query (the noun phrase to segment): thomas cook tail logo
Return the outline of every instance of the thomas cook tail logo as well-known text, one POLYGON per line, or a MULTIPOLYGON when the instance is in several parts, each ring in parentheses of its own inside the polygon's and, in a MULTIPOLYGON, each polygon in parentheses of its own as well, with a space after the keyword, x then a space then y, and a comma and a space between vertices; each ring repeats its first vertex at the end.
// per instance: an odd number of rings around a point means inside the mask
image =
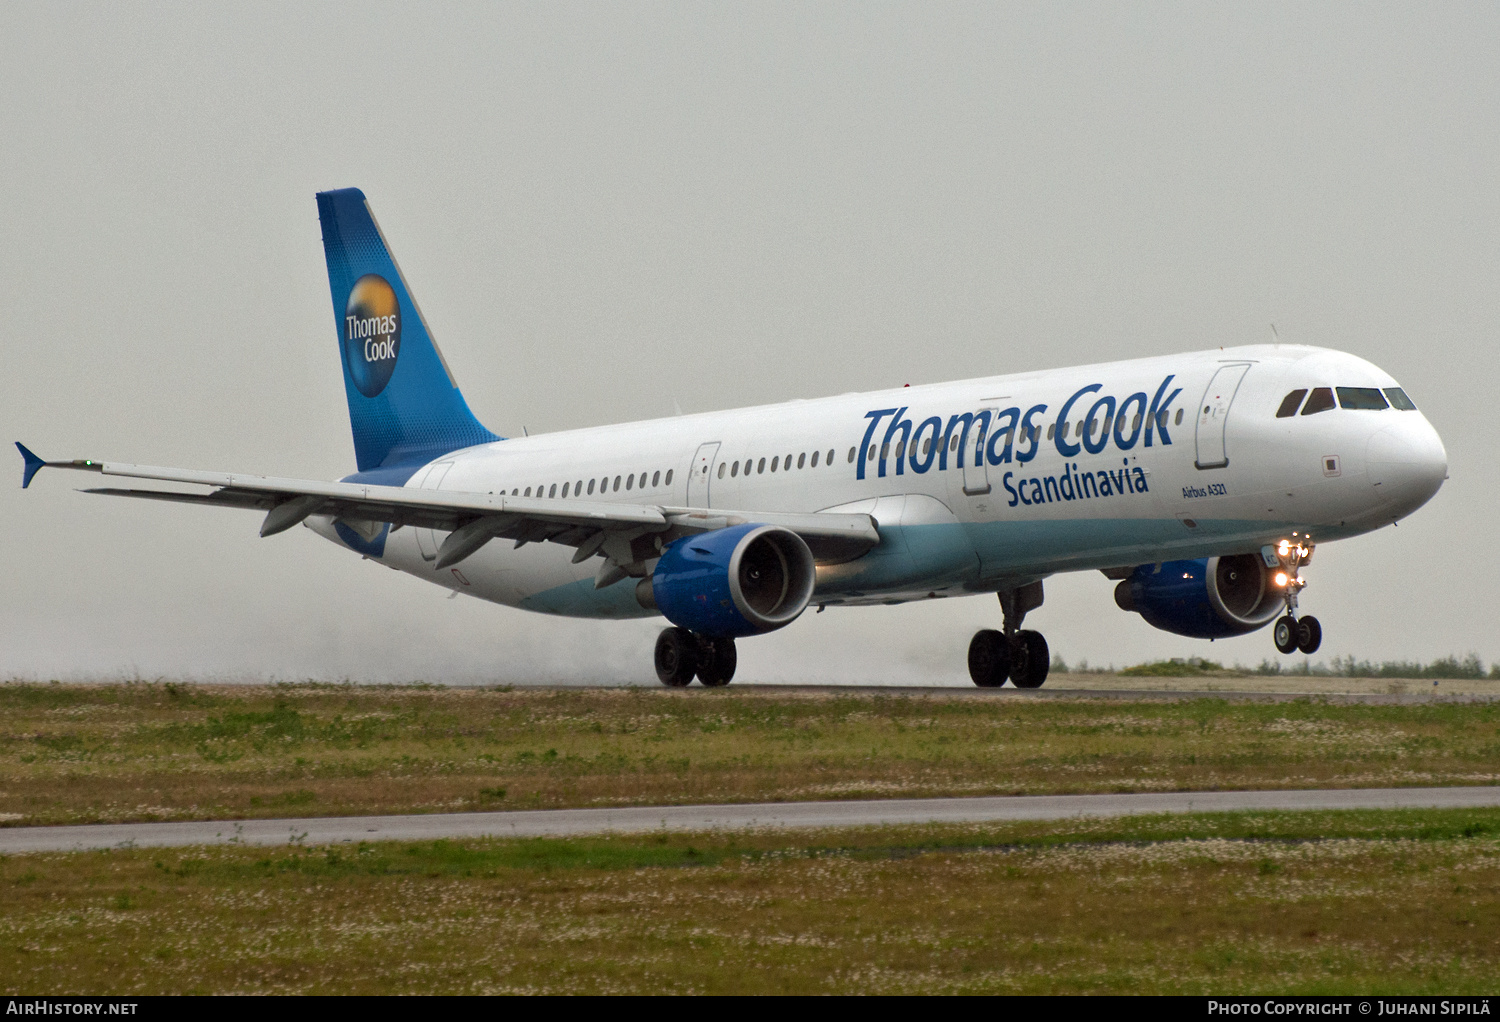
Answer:
POLYGON ((401 315, 397 297, 387 280, 377 274, 367 274, 356 281, 348 297, 343 327, 343 351, 347 371, 356 388, 367 397, 375 397, 383 391, 390 381, 400 349, 401 315))

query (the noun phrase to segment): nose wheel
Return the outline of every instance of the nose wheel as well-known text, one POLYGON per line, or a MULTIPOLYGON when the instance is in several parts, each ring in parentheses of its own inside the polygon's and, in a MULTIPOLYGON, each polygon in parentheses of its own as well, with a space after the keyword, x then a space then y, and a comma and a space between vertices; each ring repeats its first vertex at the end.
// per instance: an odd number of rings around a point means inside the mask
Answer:
POLYGON ((1314 546, 1308 537, 1294 533, 1292 540, 1283 540, 1274 548, 1264 548, 1274 555, 1277 565, 1273 581, 1282 589, 1287 613, 1276 621, 1273 637, 1276 648, 1282 655, 1300 652, 1309 655, 1317 651, 1321 645, 1322 629, 1318 619, 1310 615, 1298 617, 1297 613, 1298 597, 1307 582, 1300 576, 1300 569, 1310 561, 1314 546))
POLYGON ((1317 618, 1309 615, 1298 618, 1287 615, 1277 620, 1274 632, 1274 642, 1278 651, 1284 654, 1299 652, 1309 655, 1317 651, 1321 644, 1322 632, 1321 626, 1317 618))

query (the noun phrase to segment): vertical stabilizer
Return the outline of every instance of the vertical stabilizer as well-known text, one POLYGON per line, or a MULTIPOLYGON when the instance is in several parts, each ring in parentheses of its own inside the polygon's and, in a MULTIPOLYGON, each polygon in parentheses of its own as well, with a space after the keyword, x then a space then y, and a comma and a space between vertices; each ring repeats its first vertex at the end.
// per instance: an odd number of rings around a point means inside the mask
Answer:
POLYGON ((439 351, 361 191, 353 188, 319 193, 317 199, 358 468, 362 473, 378 468, 413 467, 454 450, 501 439, 475 420, 439 351))

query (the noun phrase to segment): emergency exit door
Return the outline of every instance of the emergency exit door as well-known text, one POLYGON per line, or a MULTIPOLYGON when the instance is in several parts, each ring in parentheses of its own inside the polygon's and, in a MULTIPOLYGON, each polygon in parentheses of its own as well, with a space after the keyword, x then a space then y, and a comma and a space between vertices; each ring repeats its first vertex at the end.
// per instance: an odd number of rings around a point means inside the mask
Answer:
POLYGON ((1225 430, 1231 405, 1243 378, 1249 368, 1249 364, 1222 365, 1211 380, 1199 405, 1195 438, 1196 442, 1196 455, 1195 466, 1199 469, 1225 468, 1228 464, 1225 430))
POLYGON ((687 506, 705 508, 711 507, 710 496, 710 486, 716 456, 720 446, 720 442, 703 443, 698 449, 688 479, 686 501, 687 506))
MULTIPOLYGON (((438 535, 437 530, 426 528, 414 528, 421 557, 426 561, 434 561, 443 538, 438 535)), ((418 488, 426 490, 439 490, 446 475, 452 466, 453 462, 440 462, 425 470, 419 479, 418 488)))

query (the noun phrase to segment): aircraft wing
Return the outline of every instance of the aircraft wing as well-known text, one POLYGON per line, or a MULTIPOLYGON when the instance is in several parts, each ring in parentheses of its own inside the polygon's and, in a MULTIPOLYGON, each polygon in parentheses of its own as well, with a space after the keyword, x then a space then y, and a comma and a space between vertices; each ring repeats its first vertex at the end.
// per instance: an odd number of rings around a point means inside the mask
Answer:
POLYGON ((328 482, 125 464, 92 460, 45 461, 17 443, 26 461, 23 488, 43 466, 96 472, 104 476, 206 487, 206 492, 111 487, 91 488, 83 492, 266 511, 260 534, 264 537, 288 530, 311 516, 435 529, 449 534, 439 548, 435 567, 443 568, 465 559, 493 539, 511 539, 518 547, 530 542, 550 541, 576 547, 575 564, 599 553, 609 562, 600 577, 640 573, 642 562, 657 555, 666 544, 686 535, 749 523, 777 525, 795 532, 807 543, 818 563, 838 563, 859 557, 880 542, 874 519, 867 514, 754 512, 516 496, 506 494, 434 490, 343 482, 328 482))

